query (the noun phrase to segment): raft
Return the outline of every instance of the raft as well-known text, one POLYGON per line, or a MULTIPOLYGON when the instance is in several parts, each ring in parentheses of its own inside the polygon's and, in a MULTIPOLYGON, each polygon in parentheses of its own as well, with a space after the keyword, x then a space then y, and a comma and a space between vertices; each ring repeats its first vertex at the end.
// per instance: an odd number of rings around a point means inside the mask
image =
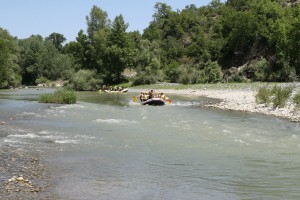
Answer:
POLYGON ((103 92, 106 93, 125 93, 129 90, 126 88, 124 89, 119 91, 109 90, 99 90, 99 93, 103 92))
POLYGON ((161 106, 165 105, 165 101, 163 99, 159 98, 153 98, 149 99, 140 103, 142 103, 142 105, 148 105, 161 106))

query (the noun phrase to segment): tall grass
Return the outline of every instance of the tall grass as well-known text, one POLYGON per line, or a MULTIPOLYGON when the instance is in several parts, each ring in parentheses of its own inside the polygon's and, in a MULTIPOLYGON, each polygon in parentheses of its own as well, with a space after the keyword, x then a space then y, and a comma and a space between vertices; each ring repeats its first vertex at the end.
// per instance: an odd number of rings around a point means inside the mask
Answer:
POLYGON ((55 92, 53 93, 55 94, 44 94, 39 97, 39 103, 48 103, 65 104, 75 104, 77 100, 77 96, 75 92, 71 90, 59 90, 55 92))
POLYGON ((261 104, 267 104, 271 103, 271 94, 272 94, 270 89, 268 88, 266 87, 268 86, 264 86, 264 87, 259 88, 258 92, 256 96, 256 103, 261 104))
POLYGON ((300 93, 298 93, 294 96, 293 101, 293 102, 296 106, 296 107, 300 108, 300 93))
POLYGON ((290 97, 293 90, 293 87, 286 87, 274 86, 272 90, 272 94, 274 94, 273 105, 274 108, 278 107, 281 108, 285 106, 287 102, 287 101, 290 97))
POLYGON ((294 88, 293 86, 282 87, 277 85, 274 85, 272 89, 269 88, 265 86, 260 88, 256 96, 256 101, 257 103, 261 103, 270 104, 272 101, 273 105, 273 108, 279 107, 280 108, 284 107, 286 104, 291 95, 294 88))

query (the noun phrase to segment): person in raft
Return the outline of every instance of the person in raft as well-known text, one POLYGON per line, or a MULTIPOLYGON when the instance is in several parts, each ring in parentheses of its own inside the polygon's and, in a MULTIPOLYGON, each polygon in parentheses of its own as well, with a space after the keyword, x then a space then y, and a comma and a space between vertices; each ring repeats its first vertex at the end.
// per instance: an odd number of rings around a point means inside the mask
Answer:
POLYGON ((152 99, 154 96, 154 91, 152 90, 150 90, 148 96, 149 94, 148 99, 152 99))

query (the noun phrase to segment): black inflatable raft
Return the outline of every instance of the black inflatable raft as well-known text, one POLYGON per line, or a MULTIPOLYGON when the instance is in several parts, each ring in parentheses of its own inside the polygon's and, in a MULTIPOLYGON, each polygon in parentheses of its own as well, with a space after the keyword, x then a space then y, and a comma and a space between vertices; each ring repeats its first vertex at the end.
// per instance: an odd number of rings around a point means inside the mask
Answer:
POLYGON ((145 101, 142 102, 143 105, 149 105, 160 106, 165 105, 165 101, 163 99, 159 98, 152 98, 150 99, 149 99, 145 101))

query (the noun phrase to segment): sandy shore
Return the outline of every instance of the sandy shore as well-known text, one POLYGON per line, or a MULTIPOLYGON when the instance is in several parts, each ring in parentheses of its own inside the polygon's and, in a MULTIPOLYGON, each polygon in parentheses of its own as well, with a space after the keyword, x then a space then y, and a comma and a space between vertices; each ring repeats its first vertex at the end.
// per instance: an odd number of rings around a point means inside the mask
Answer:
POLYGON ((277 108, 275 109, 269 106, 262 104, 256 104, 255 99, 256 91, 250 89, 248 90, 242 89, 238 90, 222 89, 221 90, 217 89, 205 89, 201 90, 197 89, 196 90, 190 89, 179 90, 169 89, 165 89, 163 90, 154 90, 157 92, 164 91, 167 95, 170 94, 185 95, 202 96, 210 98, 219 99, 220 101, 214 104, 204 105, 207 107, 211 107, 221 109, 229 110, 242 111, 254 113, 258 113, 266 115, 270 115, 283 118, 289 119, 295 122, 300 122, 300 110, 295 109, 295 105, 289 101, 284 108, 277 108))

